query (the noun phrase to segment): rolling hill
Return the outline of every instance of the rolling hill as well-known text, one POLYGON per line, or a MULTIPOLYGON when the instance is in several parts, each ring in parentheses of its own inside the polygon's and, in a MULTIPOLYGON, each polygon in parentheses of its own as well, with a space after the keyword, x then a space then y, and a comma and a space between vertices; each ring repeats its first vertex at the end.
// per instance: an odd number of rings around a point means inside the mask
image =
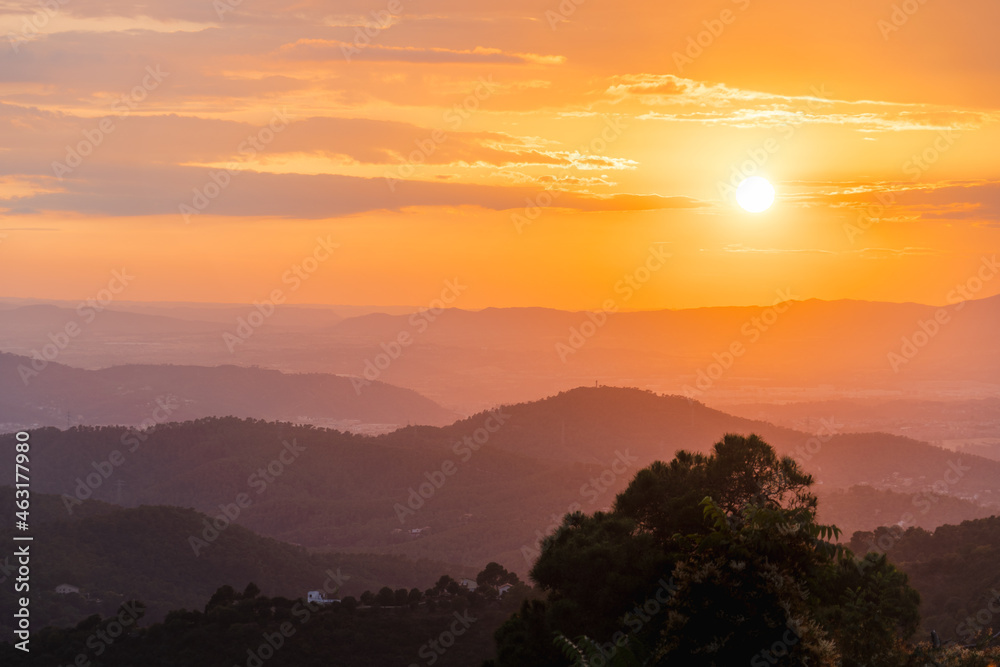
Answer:
MULTIPOLYGON (((308 590, 320 589, 339 569, 340 595, 358 596, 366 590, 376 591, 383 586, 428 589, 440 575, 474 576, 475 572, 456 565, 377 554, 309 554, 305 549, 256 534, 239 525, 228 526, 195 556, 190 537, 202 535, 208 517, 195 511, 173 507, 145 506, 127 509, 94 501, 84 502, 67 515, 60 498, 36 493, 32 500, 32 601, 35 627, 73 624, 92 613, 110 614, 125 600, 138 599, 146 603, 149 621, 161 620, 167 611, 180 608, 197 609, 225 582, 241 589, 253 581, 265 594, 293 598, 303 597, 308 590), (54 592, 55 586, 66 583, 80 588, 80 595, 61 595, 54 592)), ((13 586, 0 587, 0 603, 6 610, 15 608, 13 586)), ((13 488, 0 486, 0 505, 13 506, 13 488)), ((13 577, 12 556, 0 562, 0 578, 13 577)), ((9 543, 13 528, 7 524, 0 528, 0 538, 9 543)), ((7 639, 11 630, 6 617, 0 623, 0 632, 7 639)))
MULTIPOLYGON (((526 456, 581 462, 605 462, 616 449, 629 448, 643 466, 656 459, 669 460, 678 449, 707 452, 724 432, 758 433, 780 453, 791 456, 816 478, 820 488, 845 488, 859 484, 908 493, 925 493, 937 484, 937 491, 987 505, 1000 503, 1000 462, 946 450, 913 439, 881 433, 840 433, 836 414, 828 415, 817 436, 755 420, 733 416, 679 396, 664 396, 638 389, 603 387, 582 387, 544 399, 503 408, 511 416, 507 426, 491 437, 491 446, 526 456)), ((453 440, 483 419, 484 412, 441 429, 453 440)), ((382 436, 383 441, 404 444, 411 435, 406 429, 382 436)))
MULTIPOLYGON (((445 427, 413 426, 375 437, 289 424, 230 418, 212 418, 162 425, 146 433, 115 426, 32 430, 33 489, 42 492, 92 498, 127 505, 172 505, 214 514, 244 493, 253 501, 237 521, 261 534, 315 548, 393 553, 478 566, 492 559, 522 573, 528 569, 537 541, 574 508, 589 512, 609 506, 639 468, 657 459, 670 460, 679 448, 705 452, 726 432, 758 433, 781 453, 792 455, 818 479, 817 491, 824 494, 862 484, 885 494, 868 494, 856 489, 839 499, 838 515, 849 519, 844 534, 879 523, 905 523, 933 528, 935 522, 978 517, 996 511, 1000 462, 952 453, 917 441, 883 434, 837 434, 818 437, 728 415, 683 398, 630 389, 581 388, 540 401, 504 407, 493 413, 482 413, 445 427), (870 515, 857 509, 867 499, 873 503, 870 515)), ((10 461, 0 461, 0 474, 8 474, 10 461)), ((0 446, 9 445, 13 435, 0 437, 0 446)))
POLYGON ((128 365, 88 371, 52 362, 37 370, 30 358, 0 353, 0 427, 9 430, 23 427, 115 424, 137 426, 146 421, 182 421, 211 416, 237 416, 333 425, 343 428, 360 424, 380 424, 389 429, 397 425, 414 424, 444 425, 452 422, 456 415, 415 392, 374 381, 358 392, 349 378, 324 374, 290 374, 260 368, 183 366, 128 365))

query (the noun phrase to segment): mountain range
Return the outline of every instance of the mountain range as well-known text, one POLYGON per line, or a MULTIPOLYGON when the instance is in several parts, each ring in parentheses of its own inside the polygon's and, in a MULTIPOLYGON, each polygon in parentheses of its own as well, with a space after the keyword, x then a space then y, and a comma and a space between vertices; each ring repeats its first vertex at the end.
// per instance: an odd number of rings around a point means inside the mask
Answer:
POLYGON ((119 424, 129 426, 196 419, 209 416, 232 416, 294 421, 355 429, 375 426, 384 431, 408 424, 444 425, 452 422, 457 415, 413 391, 378 382, 368 383, 361 392, 351 379, 328 374, 284 373, 274 370, 233 366, 127 365, 91 370, 75 368, 55 362, 39 363, 34 359, 0 352, 0 425, 5 430, 44 426, 66 426, 74 424, 119 424))
MULTIPOLYGON (((726 414, 685 398, 634 389, 580 388, 539 401, 500 407, 442 427, 412 426, 374 437, 296 424, 228 417, 159 425, 145 431, 117 426, 33 430, 32 441, 46 443, 32 452, 33 490, 63 496, 69 514, 81 499, 95 499, 127 506, 164 505, 187 507, 215 516, 245 495, 249 501, 235 521, 263 535, 317 549, 394 553, 474 566, 495 560, 524 574, 540 539, 569 511, 606 509, 639 469, 655 460, 670 460, 679 449, 706 453, 726 432, 757 433, 816 477, 816 492, 831 502, 821 505, 821 520, 835 520, 848 536, 855 530, 896 523, 931 529, 947 521, 985 517, 997 512, 1000 462, 952 452, 914 440, 883 434, 838 434, 832 417, 828 434, 814 435, 726 414)), ((10 462, 0 462, 0 475, 9 473, 10 462)), ((0 442, 10 445, 13 435, 5 435, 0 442)))
POLYGON ((42 348, 71 321, 81 329, 56 360, 90 369, 125 363, 217 364, 258 365, 285 371, 322 372, 373 379, 412 389, 464 415, 498 404, 533 400, 578 386, 596 383, 642 387, 690 396, 709 403, 842 398, 846 396, 936 399, 975 398, 997 394, 1000 358, 993 353, 1000 316, 1000 296, 942 306, 855 301, 797 300, 789 290, 775 306, 706 308, 633 312, 571 312, 540 308, 498 308, 362 314, 342 317, 320 311, 263 318, 250 335, 228 346, 224 334, 234 335, 256 308, 229 306, 203 312, 187 307, 172 311, 165 307, 118 311, 113 302, 87 322, 75 309, 47 304, 7 305, 0 320, 0 349, 27 356, 42 348), (377 369, 370 366, 403 334, 409 342, 377 369))

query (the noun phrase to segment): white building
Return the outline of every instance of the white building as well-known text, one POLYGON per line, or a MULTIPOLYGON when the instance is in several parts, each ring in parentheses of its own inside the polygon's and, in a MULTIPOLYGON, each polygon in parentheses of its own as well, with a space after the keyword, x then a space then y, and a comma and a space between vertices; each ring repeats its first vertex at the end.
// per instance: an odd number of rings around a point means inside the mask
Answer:
POLYGON ((326 598, 324 594, 321 591, 316 590, 307 592, 307 602, 321 604, 329 604, 342 602, 340 599, 334 599, 326 598))
POLYGON ((459 581, 460 585, 466 588, 470 591, 475 591, 479 585, 475 581, 467 578, 464 578, 459 581))

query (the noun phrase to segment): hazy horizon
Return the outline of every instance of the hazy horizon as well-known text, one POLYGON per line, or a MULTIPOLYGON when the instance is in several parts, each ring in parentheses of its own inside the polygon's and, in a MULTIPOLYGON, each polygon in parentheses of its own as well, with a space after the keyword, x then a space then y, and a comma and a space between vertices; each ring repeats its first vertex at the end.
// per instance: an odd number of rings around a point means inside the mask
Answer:
MULTIPOLYGON (((426 304, 422 305, 350 303, 287 302, 279 305, 285 307, 320 308, 330 309, 341 308, 368 311, 375 309, 386 309, 385 314, 402 313, 407 313, 429 308, 426 304)), ((228 306, 251 306, 253 302, 179 301, 159 300, 143 301, 117 300, 108 309, 139 305, 187 306, 197 307, 228 306)), ((622 308, 617 312, 649 312, 725 308, 768 308, 776 303, 772 302, 735 304, 735 303, 682 307, 642 308, 622 308)), ((596 312, 601 307, 575 309, 544 305, 520 304, 516 305, 485 306, 478 308, 448 307, 449 310, 476 312, 492 309, 523 309, 556 310, 566 312, 596 312)), ((852 298, 830 299, 815 297, 787 299, 791 302, 819 301, 824 302, 849 301, 903 305, 920 305, 941 307, 958 303, 945 301, 936 303, 915 301, 899 301, 852 298)), ((18 297, 0 295, 0 303, 21 302, 77 305, 87 297, 78 298, 18 297)), ((975 301, 987 300, 1000 296, 999 293, 962 300, 975 301)))

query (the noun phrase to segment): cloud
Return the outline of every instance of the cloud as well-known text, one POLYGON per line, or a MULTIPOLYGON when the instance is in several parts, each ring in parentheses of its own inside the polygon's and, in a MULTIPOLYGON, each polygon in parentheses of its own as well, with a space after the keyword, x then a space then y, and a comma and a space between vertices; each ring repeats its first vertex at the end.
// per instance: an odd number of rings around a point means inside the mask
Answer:
MULTIPOLYGON (((538 189, 423 181, 398 181, 391 184, 385 179, 330 175, 277 174, 248 171, 234 174, 220 189, 220 170, 192 167, 154 167, 86 165, 62 182, 61 190, 0 199, 0 205, 10 208, 31 207, 36 209, 104 216, 142 216, 175 215, 180 219, 182 204, 201 210, 207 215, 317 219, 332 218, 379 210, 399 210, 410 207, 473 206, 495 210, 522 209, 526 199, 537 195, 538 189)), ((626 211, 689 208, 700 207, 702 203, 692 198, 634 194, 594 195, 585 193, 559 192, 554 207, 586 211, 626 211)))
POLYGON ((246 163, 240 149, 266 126, 266 121, 256 123, 175 115, 115 116, 88 118, 46 111, 36 108, 0 103, 0 143, 8 149, 0 158, 0 169, 38 175, 53 174, 52 161, 65 161, 70 148, 99 139, 87 162, 116 163, 138 160, 147 163, 204 165, 235 162, 262 171, 269 171, 267 161, 282 156, 308 155, 325 157, 337 165, 383 165, 395 168, 408 162, 436 165, 509 167, 541 166, 587 170, 632 168, 634 161, 562 150, 539 150, 533 137, 525 139, 499 132, 464 132, 448 129, 462 119, 447 113, 441 118, 442 127, 428 128, 397 121, 318 117, 291 120, 257 156, 255 163, 246 163), (103 123, 109 123, 114 131, 104 134, 97 132, 103 123))
POLYGON ((510 53, 494 48, 478 47, 464 50, 436 47, 390 46, 375 44, 367 45, 335 40, 317 39, 301 39, 291 44, 283 45, 278 51, 278 55, 285 58, 312 61, 343 60, 424 63, 490 63, 513 64, 562 64, 566 59, 562 56, 548 56, 526 53, 510 53))
POLYGON ((821 124, 845 126, 865 132, 893 132, 911 130, 970 130, 1000 120, 1000 112, 958 109, 927 104, 895 103, 881 101, 836 99, 822 87, 813 87, 811 95, 791 96, 732 87, 725 84, 699 81, 674 75, 642 73, 612 77, 610 84, 605 91, 605 97, 612 105, 644 107, 638 111, 640 119, 727 125, 738 127, 763 127, 777 125, 821 124), (674 111, 656 111, 660 107, 675 107, 674 111))
POLYGON ((713 253, 729 253, 759 255, 825 255, 829 256, 844 255, 853 255, 865 259, 890 259, 908 256, 925 256, 942 254, 938 251, 930 248, 915 247, 893 248, 869 248, 840 251, 811 248, 759 248, 747 247, 740 243, 725 245, 720 249, 708 249, 702 248, 700 252, 713 253))
POLYGON ((797 201, 823 203, 833 206, 872 211, 872 215, 882 220, 909 221, 923 220, 966 221, 986 224, 990 226, 1000 226, 1000 181, 978 181, 950 182, 941 182, 922 184, 894 182, 858 185, 842 189, 797 196, 797 201))
POLYGON ((711 250, 701 249, 702 252, 744 253, 749 254, 836 254, 831 251, 818 249, 767 248, 754 248, 745 246, 741 243, 727 245, 717 251, 711 250))
POLYGON ((863 259, 880 260, 900 258, 908 256, 926 256, 941 255, 940 251, 929 248, 911 247, 905 247, 903 248, 865 248, 853 252, 858 255, 863 259))
MULTIPOLYGON (((694 67, 680 75, 670 54, 705 26, 702 6, 664 8, 636 2, 601 10, 581 6, 570 23, 550 29, 543 2, 456 3, 449 0, 402 0, 402 11, 365 45, 353 43, 359 26, 370 25, 387 3, 259 0, 230 3, 236 10, 220 16, 211 0, 68 1, 40 35, 20 50, 0 52, 0 82, 6 103, 0 103, 0 175, 18 175, 32 181, 28 194, 6 192, 8 206, 124 215, 121 211, 171 211, 205 180, 205 169, 235 161, 244 169, 229 190, 253 205, 213 203, 212 210, 266 210, 268 215, 339 215, 379 208, 378 188, 369 188, 370 176, 420 161, 415 182, 399 185, 404 197, 385 199, 381 207, 460 205, 504 206, 519 187, 566 187, 569 207, 580 210, 644 210, 701 205, 696 200, 630 193, 658 189, 641 169, 665 167, 651 177, 695 194, 714 157, 742 139, 737 131, 716 142, 714 127, 747 128, 807 124, 869 134, 945 128, 977 129, 998 119, 993 108, 912 102, 940 98, 940 89, 917 87, 893 101, 870 100, 800 84, 803 76, 823 82, 822 71, 790 72, 790 82, 732 61, 721 75, 715 65, 748 34, 789 32, 775 21, 757 30, 734 28, 694 67), (111 103, 138 83, 146 66, 159 64, 171 75, 129 117, 120 119, 78 172, 63 182, 53 180, 53 165, 108 116, 111 103), (299 116, 252 161, 240 156, 239 146, 265 122, 271 109, 287 105, 299 116), (457 125, 445 115, 490 73, 503 73, 501 91, 457 125), (600 115, 629 120, 629 135, 607 151, 572 147, 582 138, 592 137, 600 115), (344 205, 301 192, 304 182, 327 188, 345 199, 344 205), (127 171, 165 179, 160 185, 127 180, 127 171), (263 201, 238 180, 272 193, 274 201, 263 201), (609 194, 569 193, 585 189, 609 194)), ((919 193, 900 183, 898 215, 994 224, 1000 217, 995 191, 919 193)), ((875 194, 861 191, 850 195, 788 197, 789 201, 844 207, 861 206, 875 194)), ((850 30, 869 8, 856 0, 848 8, 809 8, 850 30)), ((804 10, 788 1, 739 15, 753 21, 786 13, 801 20, 804 10)), ((4 2, 0 14, 5 20, 39 12, 36 2, 4 2)), ((829 24, 802 21, 801 32, 775 44, 808 42, 829 24)), ((813 151, 810 135, 773 161, 776 169, 803 146, 813 151)), ((847 132, 821 133, 827 149, 847 132)), ((828 162, 841 169, 848 160, 839 155, 828 162)), ((748 61, 766 52, 763 48, 744 53, 748 61)), ((853 51, 834 64, 849 66, 853 51)))
MULTIPOLYGON (((22 216, 37 215, 41 213, 39 210, 27 207, 15 207, 1 211, 0 210, 0 215, 17 216, 22 216)), ((56 228, 3 228, 3 231, 56 231, 56 228)))

